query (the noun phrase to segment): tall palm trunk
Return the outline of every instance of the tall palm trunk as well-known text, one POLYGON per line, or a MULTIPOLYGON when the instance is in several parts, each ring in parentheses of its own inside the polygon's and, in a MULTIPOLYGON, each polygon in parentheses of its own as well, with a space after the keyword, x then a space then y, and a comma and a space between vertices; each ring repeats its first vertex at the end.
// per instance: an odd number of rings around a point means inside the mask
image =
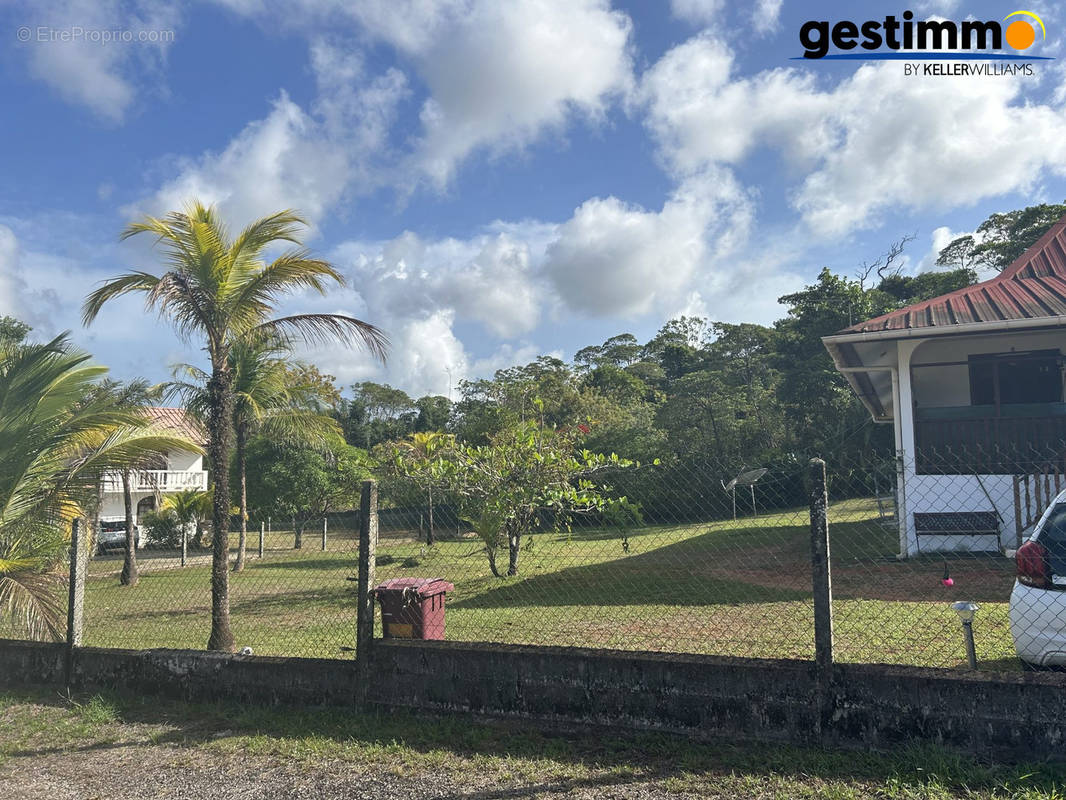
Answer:
POLYGON ((129 470, 122 470, 122 481, 124 498, 125 522, 126 534, 124 552, 124 561, 119 584, 127 586, 133 586, 137 584, 139 579, 139 573, 136 558, 136 538, 134 526, 134 517, 131 486, 131 474, 129 470))
POLYGON ((248 432, 247 425, 242 423, 236 426, 236 457, 238 469, 239 489, 239 503, 240 527, 238 553, 233 569, 234 572, 241 572, 245 569, 247 533, 247 502, 246 479, 246 451, 248 432))
POLYGON ((208 429, 209 435, 208 451, 213 474, 212 543, 212 624, 207 649, 232 653, 235 643, 230 624, 229 589, 228 577, 229 561, 228 525, 230 505, 229 482, 229 458, 233 437, 233 409, 234 401, 232 391, 233 376, 222 357, 212 368, 212 374, 207 386, 209 399, 208 429))

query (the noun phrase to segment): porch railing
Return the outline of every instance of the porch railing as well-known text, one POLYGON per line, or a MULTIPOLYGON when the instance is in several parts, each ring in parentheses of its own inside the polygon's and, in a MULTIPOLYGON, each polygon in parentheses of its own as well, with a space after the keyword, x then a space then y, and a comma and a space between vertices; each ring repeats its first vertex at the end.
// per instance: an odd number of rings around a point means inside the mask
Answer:
MULTIPOLYGON (((159 470, 134 470, 131 474, 131 489, 138 492, 149 491, 171 492, 192 489, 207 490, 207 471, 159 470)), ((121 473, 108 473, 103 480, 103 491, 108 492, 119 492, 123 490, 121 473)))
POLYGON ((1066 451, 1066 415, 1056 414, 1044 416, 1016 416, 957 418, 948 417, 919 419, 915 422, 916 448, 916 466, 919 474, 999 474, 1014 475, 1031 473, 1034 465, 1042 465, 1059 457, 1066 451))

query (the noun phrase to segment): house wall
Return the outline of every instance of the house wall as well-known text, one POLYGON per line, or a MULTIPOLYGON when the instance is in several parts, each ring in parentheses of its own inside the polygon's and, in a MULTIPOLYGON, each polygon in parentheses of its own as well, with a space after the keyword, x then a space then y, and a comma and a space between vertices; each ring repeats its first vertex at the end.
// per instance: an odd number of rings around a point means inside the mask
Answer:
MULTIPOLYGON (((199 454, 181 450, 167 452, 166 464, 168 470, 177 471, 204 471, 203 456, 199 454)), ((100 513, 101 518, 106 520, 119 519, 124 519, 125 513, 123 494, 120 490, 116 492, 107 491, 103 495, 103 501, 100 513)), ((132 494, 136 517, 137 505, 142 499, 155 496, 155 492, 135 491, 132 494)), ((169 492, 161 492, 163 496, 169 492)))
MULTIPOLYGON (((125 519, 124 497, 122 492, 108 492, 104 494, 99 517, 103 520, 125 519)), ((139 523, 140 519, 137 510, 138 503, 144 499, 155 495, 149 492, 132 492, 135 521, 139 523)))
POLYGON ((172 470, 189 471, 201 471, 204 469, 203 462, 203 456, 185 451, 173 451, 168 453, 167 459, 168 469, 172 470))
POLYGON ((967 365, 924 367, 919 365, 967 360, 970 355, 1051 349, 1066 350, 1066 332, 1035 332, 1031 333, 1011 333, 992 336, 972 337, 945 337, 922 340, 913 352, 912 369, 913 398, 919 408, 970 406, 969 374, 967 365))
POLYGON ((1014 518, 1013 477, 1006 475, 921 475, 914 474, 913 464, 904 476, 907 484, 906 514, 907 555, 912 556, 921 553, 944 551, 961 552, 988 552, 1017 547, 1014 518), (919 543, 914 524, 914 513, 977 512, 996 511, 1000 519, 1000 536, 947 537, 923 535, 919 543))
POLYGON ((1001 551, 1017 547, 1014 500, 1013 475, 920 475, 916 473, 914 460, 915 446, 914 407, 946 407, 970 405, 968 369, 966 365, 925 367, 917 365, 966 360, 970 355, 1048 349, 1066 350, 1066 332, 1022 332, 987 336, 953 337, 901 341, 898 346, 900 399, 900 412, 894 420, 902 457, 897 483, 898 514, 902 557, 910 557, 922 552, 947 551, 1001 551), (917 536, 914 521, 915 513, 962 512, 995 511, 1001 520, 999 536, 957 537, 917 536))

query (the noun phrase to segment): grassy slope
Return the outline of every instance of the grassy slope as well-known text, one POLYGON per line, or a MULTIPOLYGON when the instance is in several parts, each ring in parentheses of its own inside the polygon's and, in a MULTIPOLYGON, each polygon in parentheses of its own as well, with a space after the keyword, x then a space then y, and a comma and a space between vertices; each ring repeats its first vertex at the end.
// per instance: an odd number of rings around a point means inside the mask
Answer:
MULTIPOLYGON (((770 657, 810 657, 813 645, 806 513, 799 510, 754 519, 644 528, 630 532, 627 554, 616 531, 578 530, 572 534, 540 533, 522 554, 519 578, 494 579, 476 540, 446 540, 428 551, 409 539, 383 538, 379 551, 378 580, 401 575, 442 576, 457 586, 448 603, 447 634, 450 639, 577 645, 770 657)), ((1013 565, 1004 559, 958 556, 949 563, 956 585, 948 590, 940 582, 945 563, 939 558, 894 562, 895 532, 879 524, 871 502, 847 500, 831 510, 836 639, 839 659, 954 667, 964 660, 961 632, 949 602, 975 598, 983 605, 976 626, 979 659, 1012 669, 1013 651, 1007 627, 1006 602, 1013 578, 1013 565)), ((273 533, 262 562, 253 556, 245 573, 232 576, 232 610, 238 646, 251 646, 259 654, 334 656, 354 641, 354 606, 355 542, 351 532, 331 531, 328 550, 322 553, 318 536, 305 535, 303 551, 291 550, 291 533, 273 533)), ((86 631, 89 644, 129 647, 202 647, 206 641, 209 600, 208 564, 143 573, 139 587, 120 587, 115 576, 103 574, 115 565, 96 561, 88 588, 86 631)))

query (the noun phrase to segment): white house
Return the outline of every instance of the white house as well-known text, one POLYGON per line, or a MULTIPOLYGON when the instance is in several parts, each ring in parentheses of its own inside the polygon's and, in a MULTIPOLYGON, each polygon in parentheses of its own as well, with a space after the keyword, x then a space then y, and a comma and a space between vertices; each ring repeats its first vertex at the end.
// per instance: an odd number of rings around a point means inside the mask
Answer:
MULTIPOLYGON (((139 523, 143 514, 156 508, 167 494, 187 489, 207 490, 207 473, 204 469, 203 458, 200 454, 182 450, 175 450, 160 455, 157 462, 133 471, 131 484, 135 513, 135 521, 139 523)), ((150 407, 146 410, 154 426, 162 430, 175 433, 198 443, 206 442, 205 433, 196 421, 179 408, 150 407)), ((125 520, 125 513, 122 478, 120 473, 105 475, 102 485, 102 504, 100 516, 101 521, 125 520)))
POLYGON ((999 551, 1015 548, 1049 501, 1066 482, 1066 404, 1064 400, 1063 354, 1066 349, 1066 221, 1064 217, 1002 273, 987 281, 877 317, 823 338, 825 346, 876 422, 894 425, 897 456, 896 501, 900 557, 942 550, 999 551))

